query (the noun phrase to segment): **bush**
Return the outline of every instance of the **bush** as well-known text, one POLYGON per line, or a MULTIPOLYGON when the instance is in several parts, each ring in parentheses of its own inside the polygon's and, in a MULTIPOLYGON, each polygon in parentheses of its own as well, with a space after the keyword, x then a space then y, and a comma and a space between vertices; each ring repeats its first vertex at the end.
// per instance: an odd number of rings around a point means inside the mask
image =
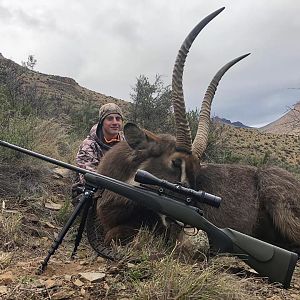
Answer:
MULTIPOLYGON (((21 115, 17 115, 12 118, 4 118, 7 117, 2 115, 4 114, 0 112, 0 119, 2 120, 0 124, 0 139, 17 145, 25 148, 32 149, 34 144, 34 129, 37 127, 38 119, 34 117, 22 117, 21 115)), ((18 160, 24 157, 20 152, 13 151, 7 148, 1 147, 0 150, 0 160, 6 160, 13 161, 18 160)))

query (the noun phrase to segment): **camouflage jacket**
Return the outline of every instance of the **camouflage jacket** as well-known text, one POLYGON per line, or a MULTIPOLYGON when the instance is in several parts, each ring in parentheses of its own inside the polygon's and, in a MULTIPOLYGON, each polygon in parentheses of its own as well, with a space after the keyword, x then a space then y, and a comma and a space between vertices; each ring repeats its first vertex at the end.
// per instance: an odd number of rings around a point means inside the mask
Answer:
MULTIPOLYGON (((102 129, 97 122, 91 129, 89 134, 80 146, 76 158, 76 162, 79 167, 92 171, 95 171, 101 159, 107 151, 111 149, 111 147, 119 142, 114 142, 109 144, 105 143, 103 138, 102 129)), ((120 140, 125 140, 123 132, 119 132, 120 140)), ((80 175, 80 182, 83 183, 83 177, 84 176, 80 175)))

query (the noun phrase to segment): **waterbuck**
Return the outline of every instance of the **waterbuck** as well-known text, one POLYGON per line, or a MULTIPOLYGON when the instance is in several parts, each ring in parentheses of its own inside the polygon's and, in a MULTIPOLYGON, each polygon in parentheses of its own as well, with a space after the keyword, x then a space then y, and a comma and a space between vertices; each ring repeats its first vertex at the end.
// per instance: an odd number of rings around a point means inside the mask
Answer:
MULTIPOLYGON (((178 54, 173 71, 172 82, 172 97, 175 116, 176 130, 176 137, 164 134, 155 134, 130 123, 125 126, 124 131, 126 142, 121 142, 109 151, 101 162, 98 171, 102 174, 132 184, 136 184, 133 179, 137 169, 142 169, 152 173, 158 177, 173 182, 179 182, 195 189, 200 189, 222 197, 223 201, 219 209, 203 207, 206 217, 220 227, 230 227, 253 236, 288 247, 300 247, 300 183, 290 173, 278 168, 258 168, 250 166, 234 165, 201 164, 201 159, 207 144, 211 104, 220 79, 229 68, 249 54, 244 55, 232 61, 219 70, 209 85, 201 106, 199 125, 195 139, 191 143, 191 134, 186 115, 182 84, 183 69, 187 54, 194 40, 200 31, 216 16, 224 9, 220 9, 205 18, 192 30, 183 43, 178 54)), ((102 195, 98 200, 96 214, 93 221, 101 225, 101 231, 105 244, 109 245, 112 240, 128 241, 143 224, 161 231, 167 225, 163 217, 142 207, 128 199, 109 191, 104 191, 102 195)))

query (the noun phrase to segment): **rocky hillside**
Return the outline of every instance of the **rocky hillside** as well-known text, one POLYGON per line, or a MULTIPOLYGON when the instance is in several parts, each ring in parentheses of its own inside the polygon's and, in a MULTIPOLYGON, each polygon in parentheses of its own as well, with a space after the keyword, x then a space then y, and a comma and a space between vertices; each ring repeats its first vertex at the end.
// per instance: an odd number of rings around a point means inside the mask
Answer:
POLYGON ((292 134, 293 135, 300 135, 300 101, 294 105, 294 107, 278 119, 265 126, 260 128, 259 130, 264 133, 289 134, 288 135, 292 134))
POLYGON ((11 60, 7 59, 0 53, 0 84, 5 84, 12 87, 13 90, 18 84, 18 89, 28 92, 30 87, 31 96, 33 92, 37 93, 41 97, 42 97, 54 100, 62 107, 67 106, 75 106, 91 102, 96 105, 99 106, 108 102, 115 102, 126 111, 128 106, 129 102, 99 93, 90 90, 81 86, 72 78, 44 74, 21 66, 11 60))
POLYGON ((221 118, 221 117, 216 116, 212 118, 212 121, 215 122, 223 124, 229 125, 240 128, 252 128, 248 126, 243 124, 242 122, 238 121, 236 121, 232 122, 232 121, 225 118, 221 118))

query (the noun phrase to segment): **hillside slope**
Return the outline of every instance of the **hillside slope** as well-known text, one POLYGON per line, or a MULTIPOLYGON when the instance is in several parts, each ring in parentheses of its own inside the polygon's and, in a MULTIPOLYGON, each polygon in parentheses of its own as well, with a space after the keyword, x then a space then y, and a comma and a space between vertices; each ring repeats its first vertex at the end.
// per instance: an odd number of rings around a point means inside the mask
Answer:
POLYGON ((62 107, 67 106, 75 106, 91 102, 99 107, 108 102, 115 102, 122 108, 126 110, 128 106, 129 102, 99 93, 80 86, 75 80, 71 78, 44 74, 21 66, 11 60, 7 59, 0 53, 0 84, 4 84, 16 88, 18 85, 19 90, 28 91, 29 86, 31 89, 31 94, 34 92, 43 97, 54 100, 59 103, 62 107))
POLYGON ((300 101, 294 105, 294 107, 278 119, 263 127, 259 128, 260 131, 264 133, 272 133, 294 135, 300 135, 300 101))
POLYGON ((296 168, 295 171, 299 172, 300 160, 300 136, 294 135, 261 132, 257 129, 253 128, 238 128, 224 124, 220 130, 221 132, 219 139, 220 143, 223 144, 223 148, 230 152, 232 156, 232 162, 238 161, 241 158, 245 158, 248 163, 256 165, 261 163, 266 159, 281 166, 296 168))

